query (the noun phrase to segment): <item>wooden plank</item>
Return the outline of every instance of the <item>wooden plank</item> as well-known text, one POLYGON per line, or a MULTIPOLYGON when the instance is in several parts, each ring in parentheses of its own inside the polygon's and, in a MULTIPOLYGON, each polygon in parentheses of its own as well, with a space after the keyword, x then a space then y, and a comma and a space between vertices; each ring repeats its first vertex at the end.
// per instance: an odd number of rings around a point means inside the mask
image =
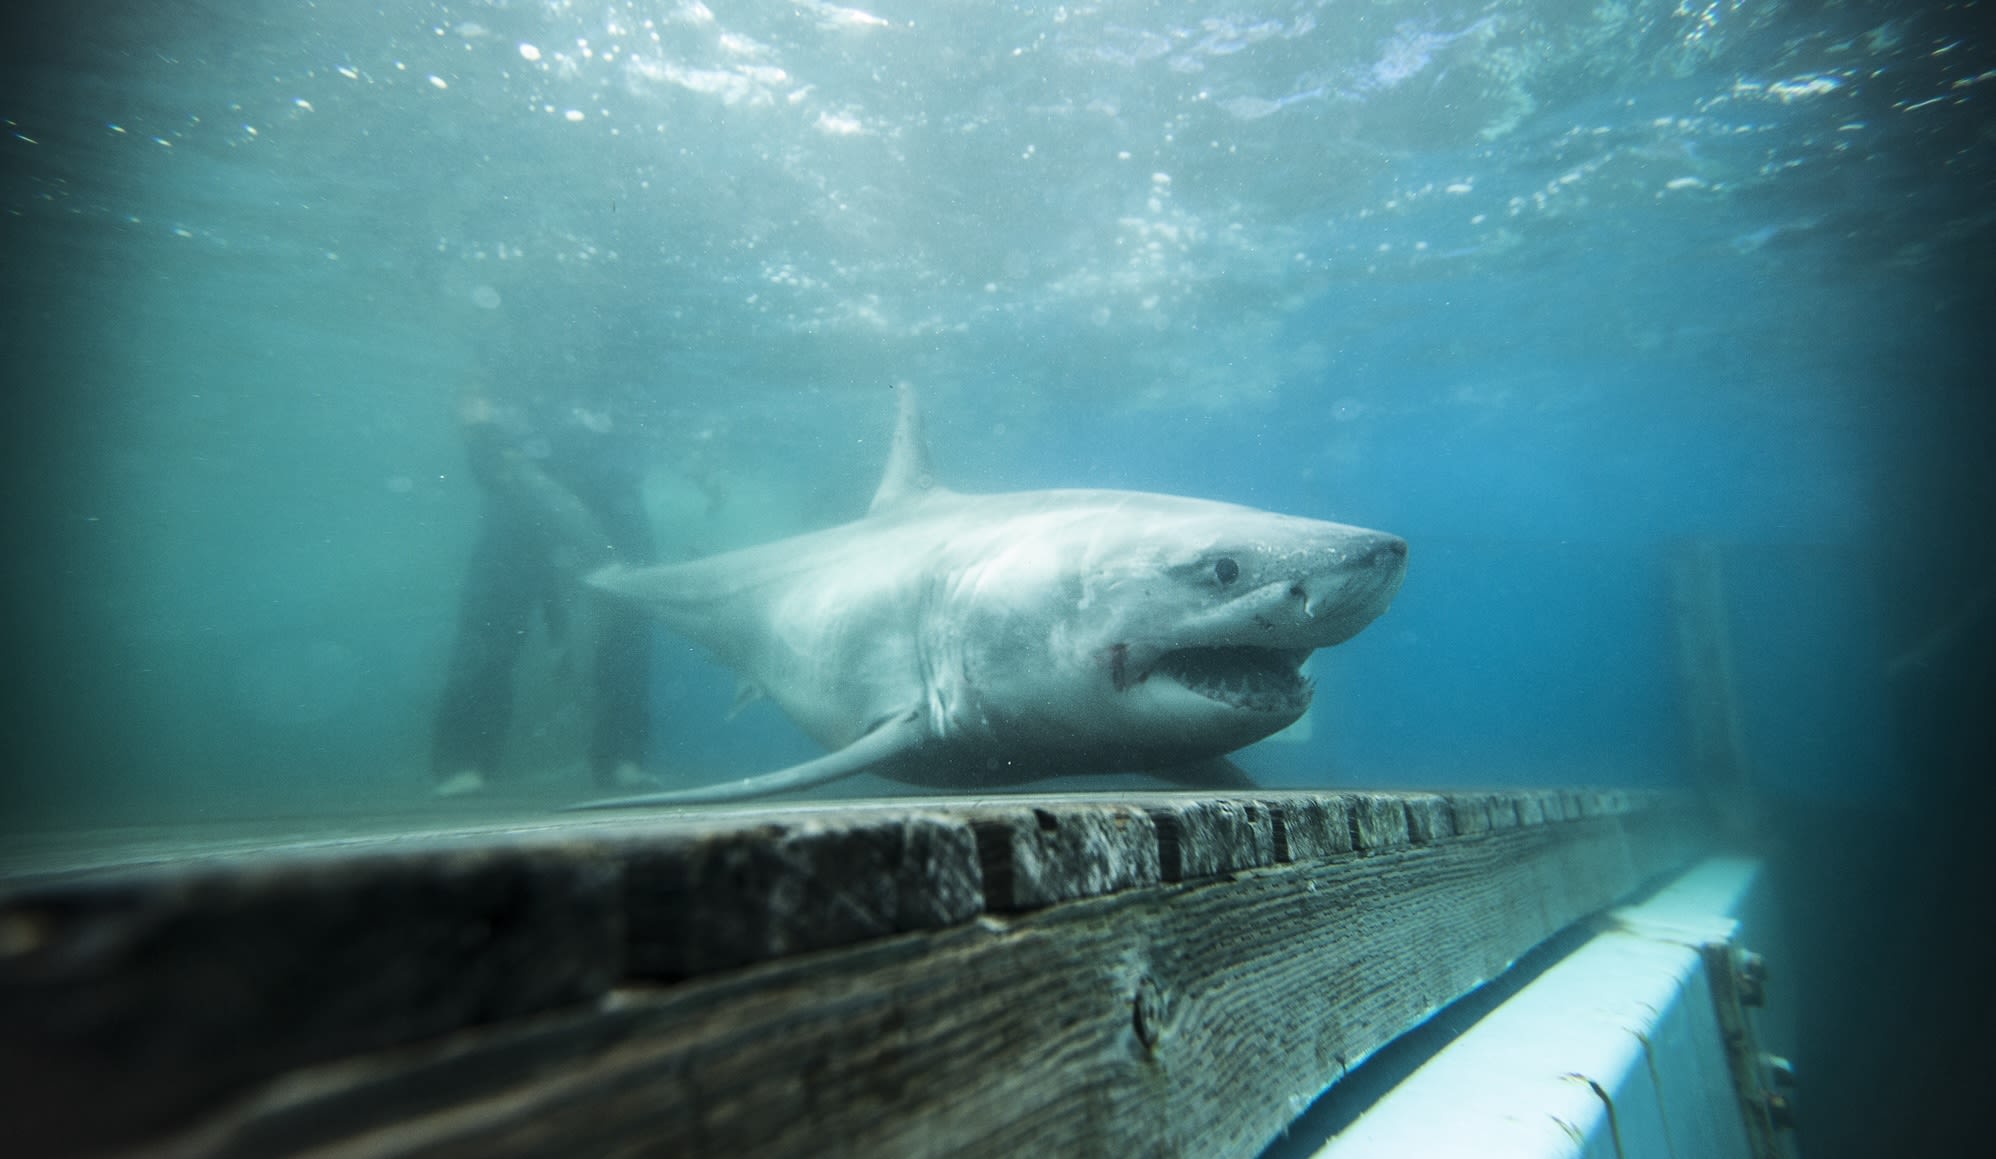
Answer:
POLYGON ((1157 832, 1161 878, 1166 882, 1180 882, 1276 864, 1277 851, 1275 815, 1263 802, 1230 798, 1177 796, 1153 799, 1145 803, 1157 832))
POLYGON ((1391 793, 1353 793, 1344 796, 1348 813, 1352 846, 1355 850, 1376 852, 1404 846, 1410 840, 1406 809, 1400 795, 1391 793))
POLYGON ((1410 793, 1404 795, 1409 837, 1415 844, 1428 844, 1454 835, 1455 831, 1452 805, 1445 797, 1430 793, 1410 793))
POLYGON ((616 879, 601 862, 538 851, 481 850, 287 862, 57 884, 0 898, 0 1108, 17 1154, 80 1150, 163 1127, 276 1071, 591 1000, 607 992, 623 975, 616 879))
POLYGON ((466 847, 216 860, 193 870, 132 870, 18 883, 0 895, 0 1110, 27 1154, 261 1155, 324 1147, 326 1154, 536 1154, 648 1149, 702 1153, 1008 1154, 1025 1148, 1204 1155, 1251 1152, 1342 1070, 1557 930, 1687 856, 1685 818, 1657 798, 1604 795, 1541 794, 1260 793, 1047 798, 680 815, 480 837, 466 847))
POLYGON ((1349 801, 1340 796, 1299 793, 1267 800, 1278 812, 1283 860, 1306 861, 1324 859, 1351 852, 1354 848, 1349 801))
POLYGON ((843 945, 910 930, 939 928, 971 919, 983 909, 983 886, 973 829, 962 821, 914 811, 768 822, 750 832, 722 829, 594 841, 593 848, 621 868, 627 935, 627 976, 633 980, 671 981, 783 956, 843 945))
POLYGON ((167 862, 18 882, 0 895, 0 1106, 29 1153, 85 1148, 167 1126, 283 1070, 591 1001, 627 980, 665 980, 972 918, 983 908, 975 846, 967 823, 901 807, 683 818, 670 823, 543 825, 522 831, 413 835, 208 858, 183 866, 167 862))
POLYGON ((1149 811, 1117 803, 1052 801, 978 808, 969 814, 977 840, 986 903, 994 913, 1021 910, 1159 884, 1161 877, 1158 829, 1149 811))

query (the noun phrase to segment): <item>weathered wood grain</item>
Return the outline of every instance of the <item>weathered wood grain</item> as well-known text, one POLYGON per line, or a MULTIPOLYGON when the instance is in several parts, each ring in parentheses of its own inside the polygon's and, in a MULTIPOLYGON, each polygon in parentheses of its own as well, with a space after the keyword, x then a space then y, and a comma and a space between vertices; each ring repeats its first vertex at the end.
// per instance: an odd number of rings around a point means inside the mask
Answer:
POLYGON ((1266 799, 1277 811, 1280 839, 1279 859, 1303 861, 1319 860, 1351 852, 1353 848, 1353 830, 1351 824, 1349 803, 1340 796, 1301 793, 1266 799))
POLYGON ((1399 794, 1385 793, 1354 793, 1343 795, 1349 820, 1351 844, 1354 849, 1362 851, 1381 851, 1405 845, 1411 840, 1405 804, 1399 794))
POLYGON ((1255 799, 1163 797, 1143 802, 1157 829, 1161 877, 1166 882, 1180 882, 1277 863, 1276 825, 1270 809, 1255 799))
POLYGON ((1343 1070, 1568 924, 1687 859, 1694 834, 1680 811, 1648 795, 1546 792, 1443 795, 1354 792, 1018 799, 667 817, 483 838, 473 847, 219 861, 189 872, 150 870, 26 882, 0 892, 0 1104, 22 1154, 269 1155, 786 1154, 1251 1153, 1343 1070))
POLYGON ((0 899, 0 1100, 6 1132, 21 1155, 78 1151, 164 1126, 249 1084, 286 1069, 590 1000, 607 992, 623 975, 617 880, 601 862, 540 851, 482 850, 429 855, 298 861, 59 884, 0 899))
POLYGON ((626 970, 631 980, 671 981, 777 957, 848 944, 910 930, 932 929, 967 921, 983 910, 984 898, 976 838, 965 821, 915 812, 765 822, 746 832, 722 829, 602 842, 594 848, 621 869, 627 941, 626 970))
POLYGON ((1161 879, 1158 829, 1151 813, 1130 805, 1102 802, 1049 801, 1037 803, 980 807, 968 813, 978 846, 986 904, 994 912, 1016 911, 1158 884, 1161 879))

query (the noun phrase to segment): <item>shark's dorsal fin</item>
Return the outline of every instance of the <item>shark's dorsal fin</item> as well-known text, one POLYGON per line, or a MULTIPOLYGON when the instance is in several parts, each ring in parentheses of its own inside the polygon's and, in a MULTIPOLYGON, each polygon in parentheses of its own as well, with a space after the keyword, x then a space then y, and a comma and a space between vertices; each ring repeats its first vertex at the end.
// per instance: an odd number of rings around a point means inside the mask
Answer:
POLYGON ((869 515, 879 515, 927 496, 945 492, 937 484, 930 461, 923 423, 914 387, 907 383, 899 383, 894 387, 899 399, 897 423, 885 472, 869 508, 869 515))
POLYGON ((842 749, 782 770, 735 781, 644 795, 590 801, 564 807, 571 811, 740 801, 778 794, 815 786, 856 774, 906 755, 922 745, 928 736, 923 713, 912 708, 899 713, 842 749))

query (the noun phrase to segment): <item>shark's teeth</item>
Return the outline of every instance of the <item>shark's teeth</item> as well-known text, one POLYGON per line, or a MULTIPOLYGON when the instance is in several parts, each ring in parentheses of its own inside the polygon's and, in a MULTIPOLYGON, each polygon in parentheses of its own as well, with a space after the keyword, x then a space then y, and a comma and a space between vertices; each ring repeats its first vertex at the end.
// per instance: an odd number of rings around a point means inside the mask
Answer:
POLYGON ((1153 671, 1204 697, 1240 709, 1259 712, 1299 711, 1308 704, 1313 690, 1297 669, 1307 652, 1242 646, 1179 649, 1161 656, 1153 671))

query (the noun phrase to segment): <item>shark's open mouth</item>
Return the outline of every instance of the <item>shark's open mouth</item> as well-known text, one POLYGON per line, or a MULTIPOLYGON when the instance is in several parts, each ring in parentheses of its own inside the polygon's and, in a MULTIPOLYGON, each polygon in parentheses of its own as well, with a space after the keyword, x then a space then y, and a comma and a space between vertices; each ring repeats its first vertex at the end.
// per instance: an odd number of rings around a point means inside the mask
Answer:
POLYGON ((1151 674, 1167 676, 1189 690, 1232 707, 1255 712, 1300 712, 1309 705, 1313 686, 1298 671, 1311 650, 1287 650, 1245 646, 1215 646, 1178 649, 1164 654, 1156 662, 1151 674))

